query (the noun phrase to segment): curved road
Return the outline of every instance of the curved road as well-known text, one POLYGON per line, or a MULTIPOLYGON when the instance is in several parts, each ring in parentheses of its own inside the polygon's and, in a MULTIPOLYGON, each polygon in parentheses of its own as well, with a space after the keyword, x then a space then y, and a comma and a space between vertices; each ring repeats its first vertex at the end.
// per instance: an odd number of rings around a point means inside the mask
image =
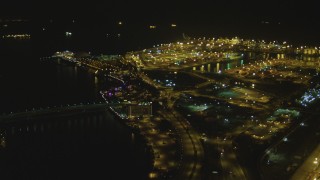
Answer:
POLYGON ((196 180, 201 179, 202 159, 203 161, 204 152, 202 146, 202 145, 199 139, 200 137, 198 133, 192 129, 192 127, 183 119, 181 115, 176 112, 172 111, 160 111, 162 112, 158 112, 171 123, 179 134, 181 138, 182 152, 181 166, 179 170, 178 177, 176 178, 185 180, 189 179, 191 180, 192 179, 196 180))
POLYGON ((172 92, 170 89, 164 88, 160 85, 156 83, 143 73, 137 75, 144 81, 154 87, 160 91, 160 98, 164 98, 167 99, 167 104, 166 104, 169 109, 159 111, 159 115, 160 114, 171 123, 179 134, 181 138, 182 142, 181 141, 182 147, 182 160, 180 170, 177 178, 183 180, 192 179, 196 180, 201 179, 202 159, 203 161, 204 151, 202 145, 200 141, 200 135, 191 127, 186 119, 181 115, 178 112, 174 111, 173 107, 175 100, 181 94, 172 92))

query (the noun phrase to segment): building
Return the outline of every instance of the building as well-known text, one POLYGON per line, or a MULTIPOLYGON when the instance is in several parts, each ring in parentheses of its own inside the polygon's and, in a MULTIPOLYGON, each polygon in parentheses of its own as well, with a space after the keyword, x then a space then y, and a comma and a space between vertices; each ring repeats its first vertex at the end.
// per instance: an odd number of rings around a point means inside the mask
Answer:
POLYGON ((132 118, 144 116, 152 116, 152 102, 147 102, 149 103, 132 103, 127 105, 127 114, 129 118, 132 118))

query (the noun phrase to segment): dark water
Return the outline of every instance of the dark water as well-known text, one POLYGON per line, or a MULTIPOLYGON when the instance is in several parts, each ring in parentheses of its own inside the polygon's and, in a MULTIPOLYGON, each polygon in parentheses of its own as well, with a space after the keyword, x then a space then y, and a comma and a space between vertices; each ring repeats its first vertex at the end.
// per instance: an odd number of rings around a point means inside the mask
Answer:
POLYGON ((0 91, 0 113, 23 111, 27 109, 39 108, 81 103, 96 102, 102 101, 102 99, 99 95, 99 91, 107 88, 116 84, 116 82, 106 78, 94 76, 94 71, 65 64, 59 65, 53 62, 47 61, 40 61, 40 57, 52 55, 49 51, 55 52, 52 47, 47 47, 46 50, 37 52, 36 45, 38 44, 31 41, 13 41, 15 40, 2 42, 5 47, 0 48, 0 82, 1 86, 0 91))
POLYGON ((34 64, 33 67, 28 67, 25 69, 22 67, 18 67, 20 72, 10 72, 2 77, 1 100, 1 105, 3 106, 0 110, 6 112, 15 111, 23 111, 27 109, 61 105, 84 103, 96 101, 102 101, 98 93, 99 91, 108 87, 115 83, 107 79, 95 77, 91 71, 70 65, 58 65, 53 63, 43 62, 45 63, 34 64))
MULTIPOLYGON (((107 112, 94 112, 92 113, 81 114, 64 117, 52 116, 39 118, 32 122, 27 122, 27 119, 20 119, 19 122, 8 124, 0 123, 1 136, 5 137, 6 147, 0 149, 0 179, 98 179, 102 178, 107 179, 145 179, 148 169, 148 163, 150 159, 144 149, 144 145, 139 140, 133 144, 131 131, 113 117, 107 112)), ((51 41, 46 45, 45 40, 36 42, 32 40, 14 41, 6 41, 2 40, 0 44, 0 113, 18 112, 46 107, 102 101, 99 91, 117 84, 117 82, 101 77, 95 77, 90 70, 67 65, 58 65, 54 63, 38 61, 40 57, 49 55, 57 50, 66 50, 67 43, 62 43, 60 49, 49 44, 58 45, 51 41)), ((74 47, 81 49, 81 45, 74 47)))
POLYGON ((14 123, 0 125, 0 131, 4 135, 6 143, 5 148, 0 148, 0 169, 1 179, 80 179, 125 179, 129 178, 140 179, 146 179, 148 168, 148 155, 143 148, 145 146, 136 139, 132 140, 132 133, 106 111, 95 112, 81 113, 77 115, 66 116, 42 117, 36 119, 31 122, 22 121, 14 123))

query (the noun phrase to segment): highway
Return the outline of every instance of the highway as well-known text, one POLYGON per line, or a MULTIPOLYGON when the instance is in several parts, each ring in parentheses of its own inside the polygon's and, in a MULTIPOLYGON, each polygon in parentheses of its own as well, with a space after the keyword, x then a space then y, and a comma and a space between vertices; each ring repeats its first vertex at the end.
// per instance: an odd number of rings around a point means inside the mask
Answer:
POLYGON ((243 180, 247 179, 245 174, 242 168, 237 159, 237 157, 235 151, 237 147, 233 145, 234 138, 235 138, 240 134, 250 127, 250 123, 246 125, 237 127, 229 133, 225 133, 224 137, 208 138, 206 142, 206 143, 210 143, 215 145, 220 153, 220 163, 223 170, 223 179, 228 180, 234 179, 239 180, 243 180))
MULTIPOLYGON (((183 150, 183 156, 184 156, 181 169, 180 171, 185 173, 181 174, 181 179, 201 179, 200 173, 201 167, 201 160, 204 155, 204 151, 202 145, 200 141, 201 135, 193 130, 191 126, 188 121, 184 119, 184 117, 174 110, 175 101, 179 98, 180 94, 186 91, 173 91, 169 89, 163 89, 163 87, 160 91, 160 97, 167 99, 166 103, 168 110, 162 112, 163 116, 176 128, 182 138, 183 150)), ((227 136, 231 137, 225 140, 223 139, 209 139, 207 143, 212 143, 221 150, 223 148, 223 156, 221 156, 220 161, 222 167, 224 171, 223 176, 225 180, 234 179, 245 180, 246 178, 241 166, 238 162, 235 152, 234 146, 232 145, 233 139, 230 138, 232 137, 234 138, 251 126, 245 125, 247 126, 241 126, 231 131, 227 136)), ((143 76, 147 82, 150 82, 150 84, 155 84, 154 86, 159 89, 159 85, 150 80, 147 76, 143 76)), ((216 161, 216 159, 212 159, 212 161, 216 161)), ((206 77, 200 76, 204 79, 206 77)))
POLYGON ((163 117, 167 119, 174 127, 178 133, 181 138, 182 142, 182 153, 181 166, 179 170, 178 177, 178 179, 188 179, 192 180, 192 179, 196 180, 201 179, 201 175, 202 161, 204 154, 204 153, 201 142, 200 141, 200 135, 195 131, 192 128, 182 116, 176 112, 172 111, 162 111, 158 113, 164 116, 163 117))
POLYGON ((178 92, 173 92, 170 90, 164 88, 157 84, 148 77, 149 76, 141 75, 140 76, 143 80, 156 88, 160 91, 160 97, 167 99, 167 103, 164 107, 168 107, 158 112, 161 115, 171 123, 178 133, 181 138, 182 142, 181 141, 182 147, 182 153, 181 166, 177 178, 185 180, 188 179, 192 179, 196 180, 201 179, 202 161, 204 157, 204 151, 202 145, 200 141, 200 136, 192 127, 184 117, 174 110, 173 106, 176 99, 179 97, 180 93, 178 92))

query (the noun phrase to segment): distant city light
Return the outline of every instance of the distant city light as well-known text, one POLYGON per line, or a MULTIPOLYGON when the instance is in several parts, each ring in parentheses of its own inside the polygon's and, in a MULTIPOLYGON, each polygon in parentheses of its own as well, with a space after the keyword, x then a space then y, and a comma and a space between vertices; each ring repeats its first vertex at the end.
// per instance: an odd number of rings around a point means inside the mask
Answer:
POLYGON ((2 36, 3 39, 11 39, 9 38, 16 39, 30 39, 31 37, 31 35, 29 34, 10 34, 2 36))
POLYGON ((309 91, 305 92, 303 96, 300 98, 299 103, 303 106, 307 107, 310 103, 311 104, 318 99, 320 99, 320 89, 310 89, 309 91))
POLYGON ((70 32, 66 32, 65 34, 67 37, 72 36, 72 33, 70 32))

